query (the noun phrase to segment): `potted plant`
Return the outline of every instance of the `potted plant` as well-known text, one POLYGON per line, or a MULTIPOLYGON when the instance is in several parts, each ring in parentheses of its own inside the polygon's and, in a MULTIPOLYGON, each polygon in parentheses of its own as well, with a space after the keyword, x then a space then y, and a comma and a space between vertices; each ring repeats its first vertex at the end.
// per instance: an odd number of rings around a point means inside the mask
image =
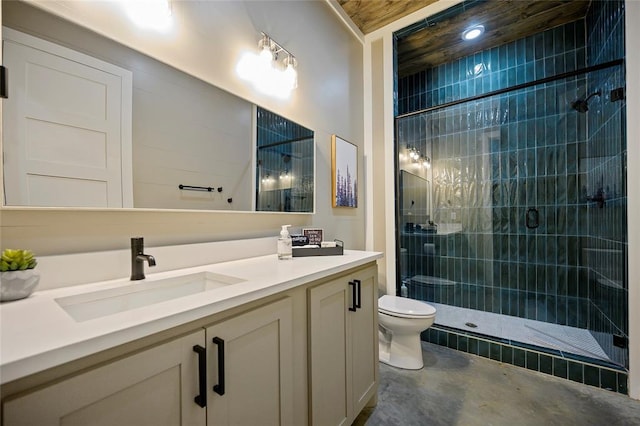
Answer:
POLYGON ((34 290, 39 282, 40 276, 34 269, 37 263, 33 253, 29 250, 23 250, 5 249, 0 256, 0 302, 16 300, 28 297, 34 290))

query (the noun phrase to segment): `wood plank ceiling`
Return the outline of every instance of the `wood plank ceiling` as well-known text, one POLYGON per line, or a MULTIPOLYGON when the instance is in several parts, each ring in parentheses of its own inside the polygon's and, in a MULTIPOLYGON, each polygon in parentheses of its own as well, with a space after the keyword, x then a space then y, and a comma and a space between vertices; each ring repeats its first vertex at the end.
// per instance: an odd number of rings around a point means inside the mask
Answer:
POLYGON ((372 32, 396 20, 436 2, 437 0, 337 0, 341 6, 360 30, 365 34, 372 32))
MULTIPOLYGON (((486 1, 468 1, 463 5, 455 6, 459 11, 451 14, 441 13, 441 19, 426 18, 415 24, 412 31, 401 31, 397 42, 398 72, 400 77, 412 74, 469 55, 487 48, 498 46, 558 26, 584 18, 591 0, 567 0, 563 1, 545 0, 488 0, 486 1), (464 29, 473 24, 482 24, 486 28, 483 36, 473 41, 463 41, 461 35, 464 29)), ((338 0, 342 7, 360 29, 367 34, 434 2, 433 0, 338 0)))

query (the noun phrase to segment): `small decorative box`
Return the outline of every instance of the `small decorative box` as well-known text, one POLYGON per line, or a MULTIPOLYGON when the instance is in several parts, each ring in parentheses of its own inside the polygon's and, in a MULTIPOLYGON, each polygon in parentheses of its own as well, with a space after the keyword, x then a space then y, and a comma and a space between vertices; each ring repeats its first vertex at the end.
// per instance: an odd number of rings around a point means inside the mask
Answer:
POLYGON ((292 253, 293 257, 323 256, 340 255, 344 255, 344 245, 343 241, 339 240, 334 240, 336 243, 336 247, 322 247, 310 248, 292 247, 292 253))

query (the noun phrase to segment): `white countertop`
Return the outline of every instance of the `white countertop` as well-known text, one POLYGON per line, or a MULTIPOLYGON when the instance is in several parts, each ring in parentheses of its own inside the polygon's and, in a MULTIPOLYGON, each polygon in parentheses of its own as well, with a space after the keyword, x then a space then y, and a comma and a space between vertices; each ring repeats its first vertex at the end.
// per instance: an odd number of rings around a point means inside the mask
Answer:
POLYGON ((344 256, 318 256, 294 258, 290 260, 278 260, 276 254, 152 274, 148 272, 145 282, 190 273, 206 271, 242 278, 246 281, 228 286, 77 323, 55 300, 56 298, 133 284, 128 278, 100 282, 83 285, 36 292, 26 299, 0 304, 0 385, 52 367, 126 343, 220 312, 371 262, 382 257, 382 253, 346 250, 344 256))

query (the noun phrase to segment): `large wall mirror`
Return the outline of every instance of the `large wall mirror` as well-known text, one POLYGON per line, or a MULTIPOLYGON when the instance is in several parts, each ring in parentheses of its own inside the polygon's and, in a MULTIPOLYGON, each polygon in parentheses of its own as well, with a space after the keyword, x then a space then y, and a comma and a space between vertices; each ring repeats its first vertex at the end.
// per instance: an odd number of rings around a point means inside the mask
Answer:
POLYGON ((3 62, 9 71, 9 98, 3 101, 3 135, 5 206, 93 207, 302 212, 314 212, 315 143, 313 131, 130 48, 27 4, 16 1, 2 1, 3 62))

